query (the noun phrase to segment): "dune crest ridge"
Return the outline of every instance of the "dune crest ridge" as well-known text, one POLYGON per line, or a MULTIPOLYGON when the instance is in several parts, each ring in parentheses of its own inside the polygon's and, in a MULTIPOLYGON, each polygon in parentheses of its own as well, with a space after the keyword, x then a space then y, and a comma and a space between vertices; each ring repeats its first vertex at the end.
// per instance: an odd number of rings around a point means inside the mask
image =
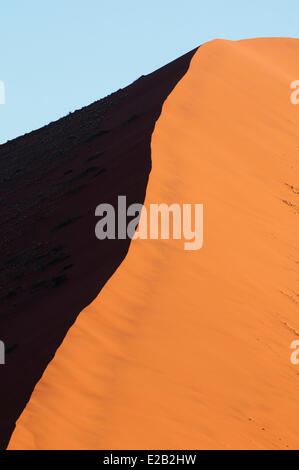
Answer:
POLYGON ((298 310, 298 258, 295 229, 298 218, 298 195, 291 189, 298 186, 299 108, 290 103, 290 82, 299 77, 299 40, 279 38, 236 41, 216 40, 202 46, 193 57, 189 70, 166 100, 152 138, 152 167, 144 203, 204 203, 204 245, 200 251, 184 251, 182 241, 137 240, 132 243, 126 258, 95 300, 83 310, 36 387, 29 403, 20 418, 8 449, 253 449, 298 448, 298 368, 290 363, 290 345, 299 329, 298 310))

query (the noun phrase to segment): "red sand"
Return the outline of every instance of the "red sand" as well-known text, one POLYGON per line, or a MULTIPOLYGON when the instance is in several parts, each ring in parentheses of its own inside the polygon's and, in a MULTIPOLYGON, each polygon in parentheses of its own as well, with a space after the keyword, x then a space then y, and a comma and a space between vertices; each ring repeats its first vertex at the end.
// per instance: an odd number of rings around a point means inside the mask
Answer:
POLYGON ((18 418, 26 405, 36 384, 79 313, 94 300, 126 255, 129 247, 129 239, 98 241, 95 235, 95 206, 108 201, 115 204, 119 194, 126 195, 128 203, 137 202, 143 203, 151 165, 151 138, 155 123, 159 116, 165 99, 187 70, 195 51, 192 51, 149 75, 141 77, 129 86, 107 97, 38 130, 0 146, 0 181, 1 185, 0 240, 1 267, 0 272, 0 336, 6 346, 6 364, 0 370, 0 449, 6 448, 18 418))
POLYGON ((298 448, 298 368, 290 363, 290 344, 299 329, 297 283, 298 276, 295 225, 298 215, 298 194, 291 188, 298 187, 299 108, 290 103, 290 82, 299 77, 298 53, 299 41, 291 39, 259 39, 236 42, 217 40, 203 45, 193 58, 190 69, 166 101, 152 139, 152 170, 146 196, 146 205, 153 202, 204 203, 204 247, 198 251, 183 251, 183 241, 136 240, 132 243, 127 257, 96 299, 81 313, 36 388, 18 423, 9 445, 10 449, 273 449, 298 448))

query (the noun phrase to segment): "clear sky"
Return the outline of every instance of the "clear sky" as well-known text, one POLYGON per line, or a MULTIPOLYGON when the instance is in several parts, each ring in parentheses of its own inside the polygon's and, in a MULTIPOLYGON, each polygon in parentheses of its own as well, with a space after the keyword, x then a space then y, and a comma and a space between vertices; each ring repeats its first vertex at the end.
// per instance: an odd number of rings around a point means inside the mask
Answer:
POLYGON ((0 143, 40 127, 129 84, 140 76, 151 72, 204 42, 217 38, 235 39, 276 36, 299 37, 299 0, 104 0, 2 0, 0 11, 0 79, 5 85, 5 104, 0 104, 0 143))

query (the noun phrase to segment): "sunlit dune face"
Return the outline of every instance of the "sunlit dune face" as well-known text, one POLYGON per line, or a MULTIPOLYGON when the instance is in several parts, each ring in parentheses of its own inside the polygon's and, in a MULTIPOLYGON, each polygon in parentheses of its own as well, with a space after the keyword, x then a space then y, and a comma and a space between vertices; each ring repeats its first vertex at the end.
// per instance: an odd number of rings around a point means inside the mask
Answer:
POLYGON ((236 42, 217 40, 206 44, 198 50, 187 73, 167 99, 152 138, 152 168, 145 203, 202 203, 204 208, 204 243, 200 251, 185 251, 180 240, 134 240, 127 257, 96 299, 81 314, 40 381, 18 423, 9 445, 10 449, 157 449, 247 448, 252 449, 298 448, 298 370, 290 361, 290 345, 299 329, 297 286, 298 272, 295 225, 297 221, 298 194, 291 188, 298 187, 299 109, 290 100, 290 83, 299 76, 298 54, 299 41, 290 39, 258 39, 236 42))

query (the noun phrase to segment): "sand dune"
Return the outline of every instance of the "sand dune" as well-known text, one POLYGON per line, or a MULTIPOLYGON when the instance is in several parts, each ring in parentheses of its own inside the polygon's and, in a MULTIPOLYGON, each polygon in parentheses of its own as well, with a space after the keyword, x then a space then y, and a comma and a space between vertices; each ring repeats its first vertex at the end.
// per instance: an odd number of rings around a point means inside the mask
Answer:
POLYGON ((95 300, 83 310, 36 387, 29 403, 20 418, 8 449, 239 449, 275 449, 298 448, 298 368, 290 363, 290 344, 299 329, 298 310, 298 258, 296 228, 298 217, 298 194, 291 188, 298 187, 299 108, 290 103, 290 83, 299 76, 298 56, 299 40, 276 38, 235 42, 216 40, 202 46, 193 57, 189 70, 166 100, 152 138, 152 169, 144 203, 204 203, 204 247, 198 251, 184 251, 182 241, 134 240, 126 258, 95 300))
POLYGON ((149 75, 141 77, 129 86, 113 94, 40 129, 0 146, 0 182, 1 186, 0 241, 1 266, 0 271, 0 336, 6 347, 6 367, 0 367, 0 449, 6 448, 17 420, 27 403, 35 386, 79 313, 92 302, 126 256, 131 239, 105 239, 100 243, 95 236, 95 207, 103 202, 117 203, 118 194, 125 195, 128 203, 143 203, 151 165, 151 138, 155 123, 159 116, 165 99, 186 72, 195 51, 191 51, 149 75))

